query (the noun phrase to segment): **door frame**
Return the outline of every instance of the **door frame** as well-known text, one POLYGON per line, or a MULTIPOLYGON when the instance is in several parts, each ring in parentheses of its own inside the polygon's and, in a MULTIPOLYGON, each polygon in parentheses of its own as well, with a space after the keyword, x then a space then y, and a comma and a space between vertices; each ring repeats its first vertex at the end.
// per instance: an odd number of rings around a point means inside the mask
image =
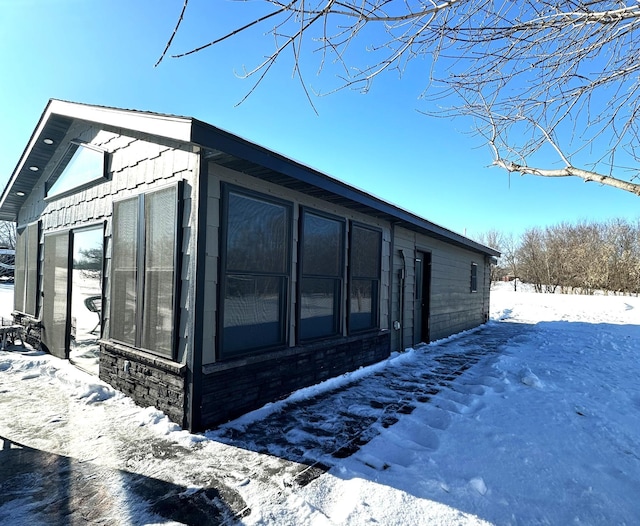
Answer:
POLYGON ((42 343, 51 354, 59 358, 68 359, 69 352, 70 324, 71 289, 69 279, 69 271, 71 256, 70 229, 45 233, 43 237, 43 249, 44 255, 43 259, 42 312, 42 322, 43 326, 42 343), (65 292, 56 290, 56 285, 60 285, 56 279, 56 266, 55 255, 53 261, 49 260, 50 256, 47 252, 47 247, 52 247, 57 252, 57 246, 46 241, 61 238, 66 241, 66 259, 65 276, 66 295, 64 311, 64 320, 59 324, 63 326, 64 337, 60 338, 58 331, 62 328, 54 326, 54 316, 56 311, 54 302, 57 292, 65 296, 65 292))
POLYGON ((414 322, 414 337, 415 343, 430 343, 430 317, 432 265, 432 252, 418 249, 415 256, 415 297, 414 322))
MULTIPOLYGON (((75 227, 45 233, 43 237, 43 249, 44 253, 43 264, 43 286, 42 322, 44 331, 42 342, 49 352, 53 355, 68 360, 71 349, 71 307, 73 280, 73 262, 74 234, 82 231, 102 228, 102 263, 100 283, 102 305, 104 305, 105 295, 105 268, 106 263, 105 252, 106 243, 105 238, 106 220, 75 227), (64 329, 64 348, 57 347, 53 348, 47 344, 47 339, 51 343, 60 343, 52 341, 59 335, 55 335, 49 340, 46 335, 48 321, 45 313, 52 308, 49 296, 52 291, 47 289, 47 279, 48 273, 55 272, 56 267, 47 266, 46 241, 57 236, 64 236, 67 242, 66 283, 66 299, 64 329)), ((103 332, 104 322, 104 310, 100 315, 100 336, 103 332)), ((50 327, 49 331, 54 331, 54 327, 50 327)))

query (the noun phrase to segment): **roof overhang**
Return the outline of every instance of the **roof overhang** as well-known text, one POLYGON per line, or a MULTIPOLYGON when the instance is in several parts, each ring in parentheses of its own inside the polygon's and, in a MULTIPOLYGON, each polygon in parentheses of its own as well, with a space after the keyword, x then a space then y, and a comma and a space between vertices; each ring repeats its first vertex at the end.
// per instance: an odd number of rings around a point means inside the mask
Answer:
POLYGON ((95 123, 105 127, 114 128, 201 146, 206 160, 294 190, 380 219, 405 228, 493 257, 500 257, 500 252, 440 226, 307 166, 211 125, 193 118, 67 102, 53 99, 49 101, 0 199, 0 220, 16 221, 18 212, 41 175, 41 170, 34 171, 29 167, 36 166, 41 169, 48 163, 56 148, 75 120, 95 123), (44 139, 50 139, 53 143, 47 144, 44 139))
POLYGON ((194 119, 193 123, 192 142, 205 147, 205 159, 229 168, 356 211, 378 218, 419 233, 494 257, 500 257, 500 252, 438 225, 361 190, 286 157, 205 123, 194 119))
POLYGON ((181 117, 88 105, 52 99, 48 103, 23 153, 0 198, 0 220, 16 221, 18 213, 34 186, 41 177, 43 169, 48 163, 73 122, 77 120, 95 123, 104 126, 129 130, 183 142, 190 142, 191 126, 192 119, 181 117))

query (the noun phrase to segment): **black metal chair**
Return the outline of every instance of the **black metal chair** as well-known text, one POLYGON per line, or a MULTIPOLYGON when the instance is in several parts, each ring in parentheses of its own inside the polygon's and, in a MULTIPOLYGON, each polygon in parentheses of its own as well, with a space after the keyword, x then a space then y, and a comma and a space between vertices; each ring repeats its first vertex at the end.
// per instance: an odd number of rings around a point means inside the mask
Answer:
POLYGON ((94 328, 89 332, 93 334, 97 333, 97 329, 100 327, 102 319, 101 318, 101 304, 102 298, 99 294, 95 296, 91 296, 84 299, 84 303, 87 309, 91 312, 95 312, 98 316, 98 322, 94 328))

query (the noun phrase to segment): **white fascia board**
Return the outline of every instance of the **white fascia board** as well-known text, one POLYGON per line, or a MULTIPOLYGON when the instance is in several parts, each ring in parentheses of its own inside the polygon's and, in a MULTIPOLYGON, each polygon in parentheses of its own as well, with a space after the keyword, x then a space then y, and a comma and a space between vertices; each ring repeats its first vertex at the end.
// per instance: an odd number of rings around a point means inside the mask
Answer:
POLYGON ((50 114, 58 114, 72 118, 109 126, 121 128, 185 142, 191 142, 192 119, 183 117, 149 113, 133 110, 126 110, 68 102, 54 99, 49 105, 44 116, 43 123, 47 121, 50 114))

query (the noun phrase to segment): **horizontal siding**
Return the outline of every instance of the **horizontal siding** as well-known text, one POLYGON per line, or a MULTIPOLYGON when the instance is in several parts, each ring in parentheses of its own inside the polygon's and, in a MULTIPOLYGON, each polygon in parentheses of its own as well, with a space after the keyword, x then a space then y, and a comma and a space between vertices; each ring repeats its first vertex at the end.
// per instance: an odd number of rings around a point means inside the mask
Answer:
POLYGON ((393 257, 393 294, 391 316, 392 320, 402 320, 403 327, 400 332, 394 330, 392 344, 396 349, 400 347, 405 348, 415 344, 417 330, 420 320, 415 319, 415 253, 419 251, 431 254, 430 334, 431 340, 437 340, 478 325, 484 322, 488 311, 489 285, 486 276, 485 255, 468 250, 419 234, 398 227, 395 231, 395 253, 393 257), (471 293, 470 288, 471 263, 478 264, 478 291, 471 293), (404 308, 401 315, 400 279, 399 272, 404 268, 405 273, 404 292, 404 308))
MULTIPOLYGON (((380 297, 380 309, 381 329, 389 328, 388 306, 390 290, 390 270, 388 260, 390 252, 390 227, 388 223, 318 199, 246 175, 215 164, 209 163, 209 192, 208 207, 206 281, 209 285, 206 292, 207 298, 206 303, 212 307, 205 314, 205 319, 208 326, 204 341, 204 365, 215 362, 215 337, 217 316, 215 296, 217 292, 220 208, 221 190, 222 183, 228 183, 293 203, 293 246, 291 260, 293 272, 290 279, 289 300, 290 311, 288 332, 290 346, 295 345, 296 279, 299 211, 299 206, 308 207, 346 219, 355 221, 381 229, 383 241, 382 251, 383 257, 380 297)), ((347 313, 347 282, 345 273, 343 293, 343 313, 347 313)), ((348 253, 348 234, 345 243, 345 259, 348 253)), ((342 336, 346 336, 346 324, 342 336)))

